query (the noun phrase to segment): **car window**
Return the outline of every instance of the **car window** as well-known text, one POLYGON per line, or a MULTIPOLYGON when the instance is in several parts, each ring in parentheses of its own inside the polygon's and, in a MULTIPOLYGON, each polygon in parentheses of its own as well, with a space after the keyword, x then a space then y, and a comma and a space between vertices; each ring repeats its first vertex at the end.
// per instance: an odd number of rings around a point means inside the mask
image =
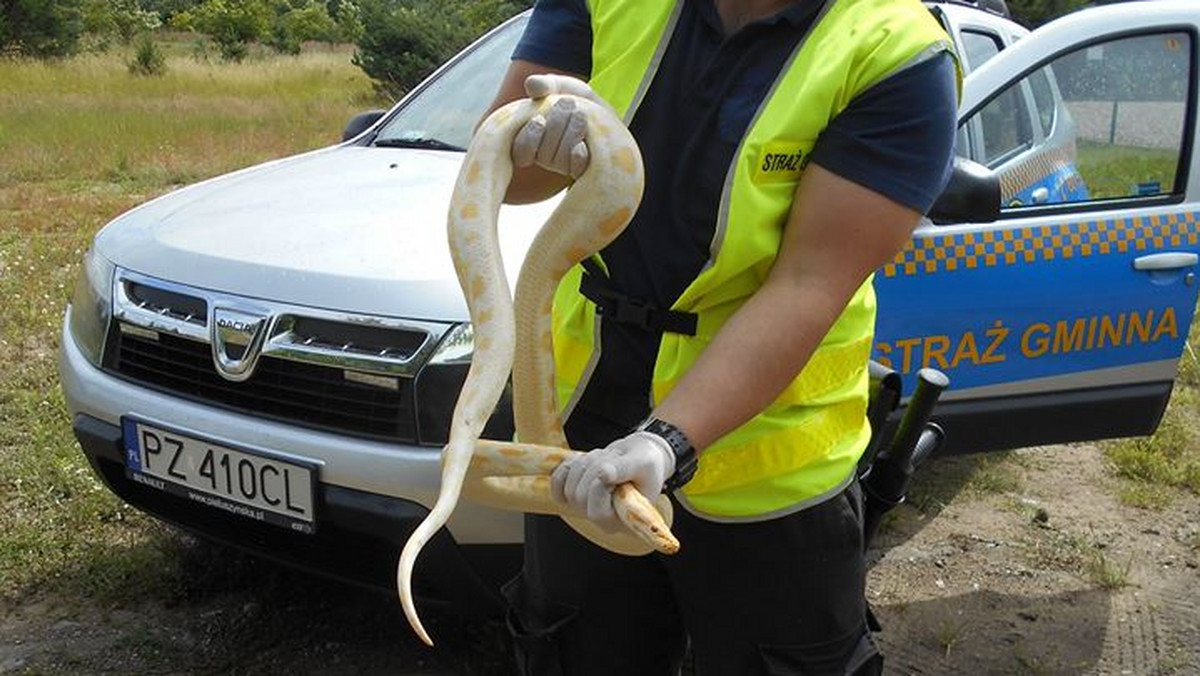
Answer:
POLYGON ((997 168, 1013 157, 1033 146, 1033 136, 1026 102, 1019 87, 1010 87, 983 109, 979 115, 983 137, 981 161, 990 168, 997 168))
POLYGON ((493 100, 510 61, 510 57, 527 23, 527 16, 522 16, 503 26, 442 72, 439 76, 413 95, 379 133, 375 141, 433 140, 464 149, 469 143, 475 126, 493 100))
POLYGON ((1006 88, 963 124, 983 127, 983 162, 995 170, 1001 179, 1003 207, 1009 209, 1063 202, 1100 202, 1114 199, 1149 198, 1182 192, 1180 167, 1186 162, 1184 136, 1190 82, 1193 78, 1190 35, 1181 32, 1114 39, 1066 53, 1006 88), (1020 113, 1023 90, 1027 85, 1039 107, 1035 117, 1045 136, 1033 147, 1028 119, 1020 113))
POLYGON ((1051 82, 1051 73, 1048 66, 1031 74, 1028 79, 1036 108, 1036 114, 1043 137, 1049 137, 1052 133, 1055 119, 1056 107, 1056 97, 1051 82))
POLYGON ((974 70, 978 68, 997 54, 1003 49, 1003 44, 998 36, 991 33, 973 30, 962 30, 960 34, 968 70, 974 70))

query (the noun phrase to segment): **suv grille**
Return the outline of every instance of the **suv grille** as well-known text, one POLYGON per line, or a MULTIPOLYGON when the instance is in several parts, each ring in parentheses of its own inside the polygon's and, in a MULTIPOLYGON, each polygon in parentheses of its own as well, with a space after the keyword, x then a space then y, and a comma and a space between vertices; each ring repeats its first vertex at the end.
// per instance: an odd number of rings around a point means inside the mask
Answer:
POLYGON ((202 327, 207 324, 207 305, 204 299, 164 290, 134 282, 124 284, 127 296, 140 309, 189 324, 193 324, 202 327))
POLYGON ((346 380, 343 370, 279 359, 262 358, 250 380, 238 383, 223 380, 215 371, 209 346, 185 339, 163 335, 155 340, 123 332, 117 342, 115 370, 131 380, 195 400, 217 404, 282 420, 335 431, 408 442, 417 442, 411 379, 405 379, 393 390, 346 380))
POLYGON ((121 270, 114 295, 114 326, 106 345, 104 367, 130 381, 186 398, 299 425, 383 440, 420 443, 413 379, 449 326, 342 314, 214 294, 145 277, 121 270), (221 376, 215 367, 209 328, 214 307, 248 307, 269 318, 261 353, 251 377, 238 383, 221 376))

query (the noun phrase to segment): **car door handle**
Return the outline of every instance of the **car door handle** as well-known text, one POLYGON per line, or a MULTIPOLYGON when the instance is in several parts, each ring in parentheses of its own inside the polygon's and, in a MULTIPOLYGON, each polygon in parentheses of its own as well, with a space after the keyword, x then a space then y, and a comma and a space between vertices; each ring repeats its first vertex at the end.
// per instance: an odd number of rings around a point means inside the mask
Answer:
POLYGON ((1172 270, 1196 265, 1200 257, 1196 253, 1184 252, 1164 252, 1139 257, 1133 260, 1133 265, 1136 270, 1145 270, 1149 271, 1160 270, 1172 270))

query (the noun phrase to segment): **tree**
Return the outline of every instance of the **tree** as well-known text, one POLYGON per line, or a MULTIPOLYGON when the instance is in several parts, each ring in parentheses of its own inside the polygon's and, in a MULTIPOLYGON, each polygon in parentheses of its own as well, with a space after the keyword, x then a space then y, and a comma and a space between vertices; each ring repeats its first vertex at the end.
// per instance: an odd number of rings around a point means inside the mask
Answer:
POLYGON ((1123 2, 1129 0, 1008 0, 1007 4, 1014 19, 1032 29, 1054 19, 1074 11, 1090 6, 1123 2))
POLYGON ((85 29, 79 0, 4 0, 0 5, 0 51, 42 58, 69 56, 78 50, 80 37, 85 29))
POLYGON ((95 44, 102 48, 107 46, 110 39, 115 38, 124 44, 130 43, 135 36, 158 27, 161 23, 158 13, 141 8, 137 0, 84 0, 81 8, 85 31, 95 44))
POLYGON ((263 0, 207 0, 194 9, 176 14, 172 20, 172 25, 179 28, 201 32, 211 38, 217 45, 222 57, 227 60, 242 61, 248 53, 248 45, 265 37, 268 33, 272 12, 263 0))
POLYGON ((521 0, 362 0, 360 7, 362 19, 362 35, 356 41, 357 51, 352 61, 371 77, 378 92, 390 98, 398 98, 469 42, 504 19, 529 6, 530 2, 521 0))
POLYGON ((374 80, 377 91, 391 98, 397 98, 453 53, 456 42, 448 15, 436 5, 428 5, 421 12, 416 8, 382 0, 364 0, 361 5, 364 31, 357 43, 358 49, 352 61, 374 80))
POLYGON ((314 41, 335 42, 339 37, 339 27, 330 16, 325 5, 309 0, 289 3, 281 2, 277 5, 276 14, 272 21, 268 44, 278 51, 293 54, 299 53, 301 43, 305 41, 314 41))
POLYGON ((168 24, 174 16, 183 12, 193 9, 201 3, 201 0, 139 0, 139 5, 144 9, 156 13, 159 19, 162 24, 168 24))
POLYGON ((339 33, 338 37, 339 41, 350 42, 356 42, 362 37, 364 29, 360 8, 357 4, 348 0, 330 0, 327 4, 328 12, 337 24, 339 33))
POLYGON ((133 57, 127 64, 128 72, 133 75, 149 77, 165 75, 167 69, 165 56, 162 52, 149 33, 143 33, 136 43, 133 57))

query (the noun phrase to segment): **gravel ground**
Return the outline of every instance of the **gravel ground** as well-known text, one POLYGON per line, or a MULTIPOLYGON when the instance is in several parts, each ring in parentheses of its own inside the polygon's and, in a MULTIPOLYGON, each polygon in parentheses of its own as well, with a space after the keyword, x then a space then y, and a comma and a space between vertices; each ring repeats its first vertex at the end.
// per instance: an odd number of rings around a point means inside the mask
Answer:
MULTIPOLYGON (((869 579, 870 597, 885 627, 881 638, 890 674, 1200 674, 1200 497, 1183 492, 1161 513, 1122 506, 1117 500, 1100 451, 1082 444, 1016 452, 997 464, 964 457, 933 461, 923 472, 911 501, 889 517, 869 579)), ((428 618, 439 647, 428 651, 412 637, 393 598, 319 580, 201 543, 191 543, 181 549, 185 583, 166 598, 141 598, 115 605, 29 593, 23 602, 0 607, 0 674, 300 674, 496 675, 511 674, 503 632, 497 626, 430 612, 428 618)))
POLYGON ((1077 139, 1112 145, 1178 150, 1182 134, 1186 105, 1182 102, 1154 102, 1132 101, 1117 102, 1103 101, 1071 101, 1066 104, 1076 127, 1077 139))

